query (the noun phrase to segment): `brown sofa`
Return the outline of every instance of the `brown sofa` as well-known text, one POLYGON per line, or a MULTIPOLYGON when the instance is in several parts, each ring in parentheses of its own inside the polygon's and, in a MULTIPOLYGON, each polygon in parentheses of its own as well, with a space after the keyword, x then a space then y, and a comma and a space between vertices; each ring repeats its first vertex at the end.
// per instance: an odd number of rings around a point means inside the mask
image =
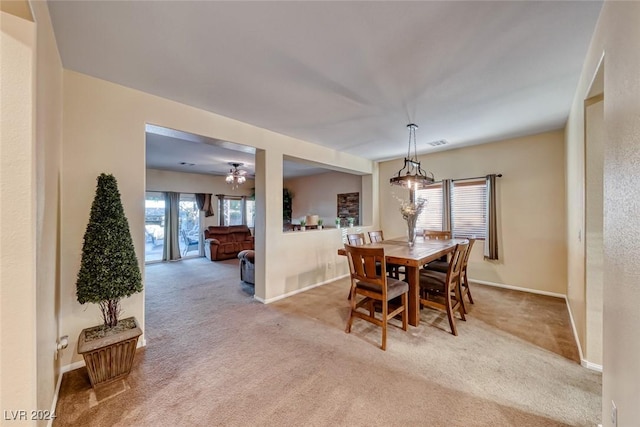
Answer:
POLYGON ((254 239, 249 228, 243 225, 236 226, 210 226, 204 231, 205 243, 205 251, 207 256, 213 261, 231 259, 237 257, 238 253, 244 250, 254 250, 254 239))

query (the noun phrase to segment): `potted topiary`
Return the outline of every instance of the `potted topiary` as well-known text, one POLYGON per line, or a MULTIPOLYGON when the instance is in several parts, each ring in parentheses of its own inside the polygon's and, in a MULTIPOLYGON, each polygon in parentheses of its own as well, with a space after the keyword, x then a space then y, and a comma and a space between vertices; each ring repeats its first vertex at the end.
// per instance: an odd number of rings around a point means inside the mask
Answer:
POLYGON ((301 231, 305 231, 306 229, 306 219, 301 219, 300 222, 300 227, 301 231))
POLYGON ((355 218, 351 217, 348 217, 347 219, 348 225, 349 228, 354 227, 355 218))
POLYGON ((319 219, 318 219, 317 223, 317 227, 319 230, 323 229, 323 219, 321 218, 319 219))
POLYGON ((84 238, 81 263, 76 282, 76 294, 79 304, 96 303, 100 307, 103 321, 102 325, 84 329, 80 334, 78 342, 78 353, 83 355, 91 383, 93 387, 125 377, 130 372, 136 350, 138 337, 143 333, 134 317, 119 320, 121 299, 143 290, 142 279, 126 216, 123 209, 116 179, 113 175, 102 173, 97 180, 97 188, 84 238))

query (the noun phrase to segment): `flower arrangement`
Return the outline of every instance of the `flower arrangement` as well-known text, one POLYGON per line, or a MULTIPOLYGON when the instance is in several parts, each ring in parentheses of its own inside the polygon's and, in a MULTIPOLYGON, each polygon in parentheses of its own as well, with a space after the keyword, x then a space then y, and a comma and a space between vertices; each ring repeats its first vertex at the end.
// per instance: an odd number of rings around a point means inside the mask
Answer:
POLYGON ((408 220, 413 218, 417 219, 417 217, 422 211, 425 205, 427 200, 420 198, 414 202, 402 200, 401 201, 400 211, 403 217, 403 219, 408 220))
POLYGON ((415 231, 417 219, 419 215, 425 207, 427 200, 422 198, 418 198, 415 202, 398 199, 401 204, 400 209, 403 219, 407 221, 408 231, 408 242, 410 247, 413 246, 415 238, 415 231))

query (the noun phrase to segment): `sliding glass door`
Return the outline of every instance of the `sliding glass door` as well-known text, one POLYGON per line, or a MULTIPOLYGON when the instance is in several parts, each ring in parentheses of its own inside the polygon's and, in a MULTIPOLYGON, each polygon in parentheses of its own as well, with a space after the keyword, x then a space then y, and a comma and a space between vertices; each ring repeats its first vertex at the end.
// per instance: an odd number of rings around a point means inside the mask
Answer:
POLYGON ((145 203, 145 262, 156 261, 161 261, 163 258, 164 232, 165 212, 165 202, 164 193, 158 192, 147 192, 145 203))
MULTIPOLYGON (((161 192, 147 192, 145 203, 145 262, 155 262, 164 260, 164 246, 167 241, 165 237, 165 208, 166 204, 165 193, 161 192)), ((201 228, 202 214, 198 208, 194 194, 185 193, 180 195, 178 206, 178 222, 177 235, 177 240, 181 257, 195 257, 200 256, 200 248, 202 244, 201 228)))
POLYGON ((179 209, 179 238, 180 252, 182 257, 191 256, 199 256, 199 248, 201 243, 200 222, 200 212, 197 206, 195 194, 180 194, 179 209))

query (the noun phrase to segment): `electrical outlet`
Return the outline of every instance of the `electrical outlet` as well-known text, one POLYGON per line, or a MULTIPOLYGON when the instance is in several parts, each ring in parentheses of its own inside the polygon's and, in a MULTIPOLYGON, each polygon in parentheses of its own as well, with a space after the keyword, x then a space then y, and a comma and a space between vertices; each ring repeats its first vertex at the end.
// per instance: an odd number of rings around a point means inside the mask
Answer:
POLYGON ((611 422, 613 427, 617 427, 617 408, 614 401, 612 399, 611 405, 612 403, 611 416, 611 422))

